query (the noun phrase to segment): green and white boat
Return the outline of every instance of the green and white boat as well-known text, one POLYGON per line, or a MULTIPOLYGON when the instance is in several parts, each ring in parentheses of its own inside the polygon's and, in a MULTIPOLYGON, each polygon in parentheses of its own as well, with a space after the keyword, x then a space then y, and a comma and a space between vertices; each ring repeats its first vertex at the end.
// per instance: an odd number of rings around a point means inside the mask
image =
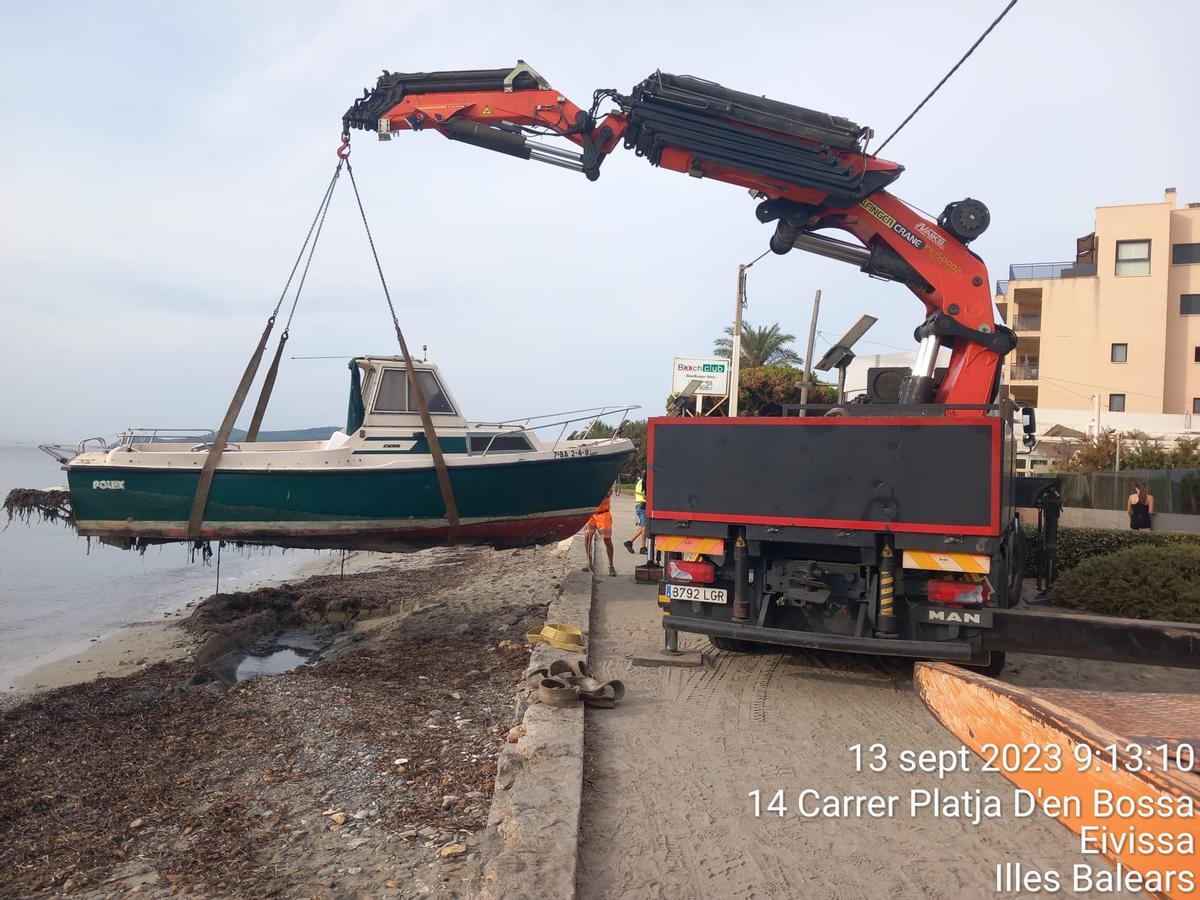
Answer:
MULTIPOLYGON (((129 429, 114 440, 87 439, 68 456, 61 447, 43 447, 60 459, 67 474, 76 530, 81 534, 124 546, 186 540, 221 540, 292 547, 390 550, 444 543, 448 538, 449 523, 427 438, 412 402, 403 358, 374 356, 351 359, 351 392, 347 425, 326 440, 227 444, 217 463, 198 537, 188 533, 189 515, 211 444, 162 429, 129 429)), ((580 529, 633 453, 632 441, 618 436, 593 439, 567 439, 571 425, 619 416, 622 424, 631 406, 605 407, 515 421, 484 423, 465 420, 435 365, 417 362, 415 373, 433 420, 459 514, 458 543, 507 547, 529 546, 563 539, 580 529)))

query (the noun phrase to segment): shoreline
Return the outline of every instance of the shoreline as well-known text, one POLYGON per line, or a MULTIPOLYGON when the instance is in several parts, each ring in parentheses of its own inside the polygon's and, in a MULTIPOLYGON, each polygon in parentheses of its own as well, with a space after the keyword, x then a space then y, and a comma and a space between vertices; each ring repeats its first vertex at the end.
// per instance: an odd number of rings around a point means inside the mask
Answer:
MULTIPOLYGON (((205 598, 187 600, 154 620, 133 621, 93 637, 71 638, 56 648, 4 673, 9 686, 0 693, 0 709, 16 705, 39 693, 107 677, 121 677, 142 671, 156 663, 178 660, 190 656, 199 643, 179 626, 205 598)), ((265 579, 237 587, 236 591, 247 591, 298 583, 314 576, 338 574, 341 570, 341 555, 329 554, 305 561, 289 577, 265 579)), ((397 559, 410 554, 389 554, 355 551, 346 554, 345 575, 357 574, 394 564, 397 559)))

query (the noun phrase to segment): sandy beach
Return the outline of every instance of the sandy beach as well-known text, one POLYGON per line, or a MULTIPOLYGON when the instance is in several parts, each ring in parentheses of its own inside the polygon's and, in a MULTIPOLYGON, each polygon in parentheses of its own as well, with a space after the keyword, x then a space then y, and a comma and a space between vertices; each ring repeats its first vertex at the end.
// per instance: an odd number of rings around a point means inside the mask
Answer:
POLYGON ((363 896, 470 895, 479 875, 478 836, 486 821, 499 749, 511 724, 514 694, 528 659, 523 632, 540 624, 567 571, 567 544, 526 550, 438 549, 403 555, 351 554, 342 578, 340 557, 317 560, 295 580, 215 597, 161 621, 135 624, 90 645, 87 652, 31 671, 0 717, 0 889, 2 895, 106 897, 125 892, 148 896, 363 896), (284 627, 302 627, 325 637, 321 661, 283 674, 228 683, 215 675, 214 662, 264 634, 284 627))

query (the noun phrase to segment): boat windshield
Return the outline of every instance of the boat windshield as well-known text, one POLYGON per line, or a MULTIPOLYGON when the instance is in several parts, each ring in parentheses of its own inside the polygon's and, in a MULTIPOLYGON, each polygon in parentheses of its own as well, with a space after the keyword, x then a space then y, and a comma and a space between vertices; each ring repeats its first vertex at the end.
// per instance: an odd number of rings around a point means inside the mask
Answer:
MULTIPOLYGON (((380 384, 373 408, 375 412, 390 413, 401 413, 415 411, 417 407, 410 396, 407 374, 404 369, 384 369, 382 375, 380 384)), ((453 414, 454 410, 436 375, 431 370, 416 370, 416 379, 428 406, 430 413, 437 414, 453 414)))

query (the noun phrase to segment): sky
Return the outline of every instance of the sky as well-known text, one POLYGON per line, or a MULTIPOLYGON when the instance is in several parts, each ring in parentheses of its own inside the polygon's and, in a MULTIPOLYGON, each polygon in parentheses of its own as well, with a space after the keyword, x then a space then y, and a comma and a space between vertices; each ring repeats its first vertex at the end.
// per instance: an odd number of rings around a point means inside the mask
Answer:
MULTIPOLYGON (((103 3, 0 4, 0 441, 74 441, 135 427, 216 427, 281 289, 333 168, 342 112, 381 72, 503 67, 525 59, 565 95, 586 107, 596 87, 626 91, 655 70, 705 77, 731 87, 839 115, 889 134, 999 12, 1001 0, 934 5, 881 2, 510 4, 461 2, 103 3)), ((428 347, 469 419, 509 418, 602 404, 635 403, 658 415, 669 390, 672 356, 705 356, 733 315, 737 266, 764 251, 772 229, 754 219, 754 201, 741 189, 657 169, 619 147, 605 162, 600 180, 421 134, 400 134, 388 143, 358 132, 351 157, 409 347, 428 347)), ((1123 3, 1022 0, 951 80, 888 147, 885 155, 907 167, 891 191, 934 215, 948 202, 971 195, 991 207, 992 228, 973 244, 996 280, 1014 263, 1070 259, 1075 238, 1092 230, 1095 205, 1158 201, 1174 185, 1182 202, 1200 200, 1198 85, 1187 43, 1200 25, 1200 5, 1188 2, 1123 3)), ((398 351, 350 189, 342 179, 302 297, 265 428, 336 424, 344 418, 349 356, 398 351)), ((822 289, 817 353, 865 312, 880 319, 860 346, 867 353, 910 348, 924 309, 904 287, 869 279, 850 266, 796 252, 765 258, 749 271, 747 320, 781 324, 803 353, 814 291, 822 289)))

